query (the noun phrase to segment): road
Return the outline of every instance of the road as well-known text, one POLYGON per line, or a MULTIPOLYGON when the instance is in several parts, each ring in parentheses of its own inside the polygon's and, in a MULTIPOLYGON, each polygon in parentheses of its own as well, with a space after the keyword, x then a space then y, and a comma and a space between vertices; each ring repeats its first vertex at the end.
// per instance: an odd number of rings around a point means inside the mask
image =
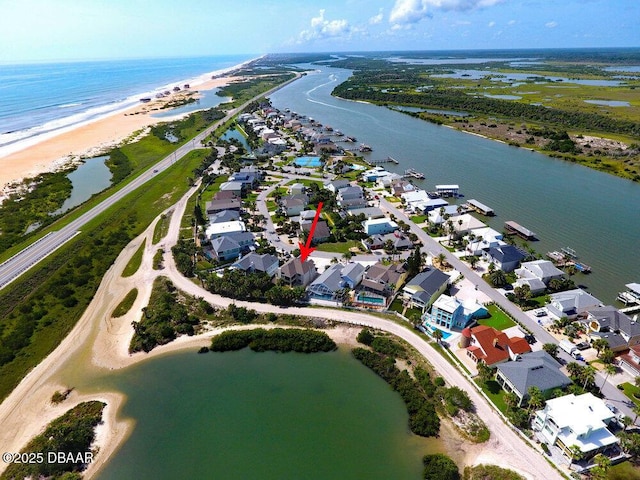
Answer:
POLYGON ((256 96, 239 106, 228 111, 225 117, 215 123, 178 148, 172 153, 151 167, 115 193, 59 230, 49 233, 30 246, 24 249, 0 265, 0 290, 37 264, 76 235, 80 233, 85 224, 146 183, 154 177, 193 150, 200 148, 201 142, 219 126, 233 117, 253 101, 269 95, 277 90, 299 78, 301 74, 297 73, 294 78, 266 92, 256 96))

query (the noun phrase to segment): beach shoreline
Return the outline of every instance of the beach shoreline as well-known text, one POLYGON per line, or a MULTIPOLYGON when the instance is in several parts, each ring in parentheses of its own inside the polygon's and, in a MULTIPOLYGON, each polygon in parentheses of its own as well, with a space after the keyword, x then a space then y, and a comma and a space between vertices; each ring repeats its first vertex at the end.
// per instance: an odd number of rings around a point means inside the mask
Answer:
POLYGON ((79 163, 85 158, 97 156, 122 143, 131 139, 151 126, 181 118, 188 114, 160 118, 152 117, 156 112, 169 110, 152 110, 152 108, 161 109, 163 104, 181 98, 185 98, 185 92, 195 95, 201 92, 219 88, 239 79, 231 74, 260 57, 256 57, 231 67, 207 73, 191 80, 190 88, 147 103, 142 103, 115 110, 99 117, 28 138, 0 147, 0 202, 15 190, 24 180, 48 172, 58 171, 79 163))

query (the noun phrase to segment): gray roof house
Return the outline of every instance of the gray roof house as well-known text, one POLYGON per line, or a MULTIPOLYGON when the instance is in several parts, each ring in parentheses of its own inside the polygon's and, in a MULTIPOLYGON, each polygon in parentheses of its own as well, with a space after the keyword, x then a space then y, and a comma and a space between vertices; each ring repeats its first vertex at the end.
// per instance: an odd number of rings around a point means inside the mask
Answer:
POLYGON ((406 274, 404 267, 399 263, 385 265, 379 262, 367 268, 364 274, 353 301, 355 305, 371 308, 372 307, 380 308, 387 306, 396 291, 403 281, 406 274))
POLYGON ((342 271, 342 278, 345 285, 352 289, 356 287, 361 281, 365 272, 365 268, 359 263, 355 262, 351 262, 346 265, 342 271))
MULTIPOLYGON (((312 241, 312 244, 316 244, 324 242, 328 240, 331 234, 331 232, 325 220, 319 220, 316 224, 312 241)), ((313 221, 306 220, 300 222, 301 230, 306 233, 309 233, 312 225, 313 221)))
POLYGON ((519 399, 518 407, 528 398, 528 391, 530 387, 534 386, 540 389, 545 395, 557 388, 564 388, 572 383, 570 379, 560 371, 561 365, 547 352, 541 350, 523 354, 517 356, 515 361, 497 364, 496 380, 506 392, 513 392, 519 399))
POLYGON ((554 315, 558 317, 566 316, 570 319, 574 319, 580 314, 592 308, 603 305, 598 299, 581 289, 575 289, 567 291, 550 294, 550 301, 547 306, 547 310, 554 315))
POLYGON ((354 199, 360 199, 364 197, 364 192, 360 186, 348 186, 338 190, 337 199, 339 202, 342 201, 354 199))
POLYGON ((330 266, 318 277, 310 284, 307 290, 311 297, 324 300, 334 300, 338 291, 343 288, 342 271, 344 265, 338 264, 334 264, 330 266))
POLYGON ((211 241, 214 257, 219 260, 224 261, 238 258, 243 251, 247 251, 254 242, 254 237, 252 233, 248 232, 242 232, 238 233, 231 233, 227 235, 215 238, 211 241))
POLYGON ((281 204, 283 212, 288 217, 300 215, 300 213, 304 210, 308 203, 309 199, 306 194, 298 194, 294 195, 291 195, 281 198, 281 204))
POLYGON ((350 186, 350 182, 347 180, 334 180, 324 184, 324 188, 330 190, 332 193, 337 194, 338 190, 342 188, 350 186))
POLYGON ((213 224, 218 223, 223 223, 232 221, 236 221, 240 219, 240 215, 238 211, 234 210, 223 210, 209 216, 209 223, 213 224))
POLYGON ((384 235, 376 234, 362 240, 362 244, 369 250, 374 250, 382 248, 385 248, 387 241, 391 241, 392 248, 399 250, 405 250, 413 247, 413 242, 404 234, 398 231, 384 235))
POLYGON ((520 268, 515 270, 518 279, 515 283, 516 286, 529 285, 532 293, 537 294, 545 290, 549 283, 553 279, 559 279, 564 276, 564 272, 556 267, 551 261, 545 260, 534 260, 536 261, 523 262, 520 268))
POLYGON ((349 210, 366 208, 368 205, 367 199, 363 197, 353 198, 341 200, 338 201, 339 206, 345 210, 349 211, 349 210))
POLYGON ((592 308, 586 311, 587 317, 584 321, 588 328, 588 334, 591 339, 600 338, 604 338, 608 343, 610 348, 615 352, 622 351, 634 346, 640 344, 640 322, 636 322, 624 313, 611 305, 592 308))
POLYGON ((280 267, 277 273, 277 277, 284 283, 292 287, 297 286, 301 286, 305 287, 311 283, 316 277, 318 275, 316 269, 314 262, 310 259, 302 262, 299 257, 294 257, 280 267))
POLYGON ((259 254, 252 252, 249 253, 233 264, 231 268, 239 269, 247 273, 260 272, 265 272, 271 277, 273 277, 278 269, 279 265, 279 261, 276 256, 268 254, 259 254))
POLYGON ((210 201, 206 203, 206 212, 208 216, 224 210, 240 210, 241 206, 241 201, 236 198, 231 199, 217 199, 210 201))
POLYGON ((516 269, 517 265, 526 257, 523 253, 515 247, 510 245, 501 245, 496 247, 492 247, 482 255, 486 260, 494 263, 497 268, 502 270, 505 272, 510 272, 516 269))
POLYGON ((448 283, 450 277, 446 274, 438 269, 434 268, 430 268, 418 274, 405 285, 403 289, 403 295, 410 303, 414 307, 420 308, 424 310, 428 307, 446 290, 448 283))

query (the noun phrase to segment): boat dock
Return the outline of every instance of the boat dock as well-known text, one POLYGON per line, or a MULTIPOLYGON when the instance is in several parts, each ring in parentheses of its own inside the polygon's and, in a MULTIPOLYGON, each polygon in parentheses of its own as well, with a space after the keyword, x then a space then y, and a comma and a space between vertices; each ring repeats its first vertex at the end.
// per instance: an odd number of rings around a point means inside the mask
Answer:
POLYGON ((495 214, 494 210, 478 201, 474 199, 470 199, 467 203, 468 207, 483 215, 488 216, 494 216, 495 214))
POLYGON ((436 190, 438 194, 442 197, 459 197, 459 185, 454 184, 446 185, 440 184, 442 185, 436 185, 436 190))
POLYGON ((405 170, 404 175, 406 177, 412 177, 418 179, 424 179, 425 175, 422 173, 415 170, 415 169, 410 168, 405 170))
POLYGON ((371 166, 376 165, 378 165, 386 163, 390 163, 399 164, 399 161, 394 158, 390 157, 388 157, 384 159, 372 160, 365 160, 367 164, 371 166))
POLYGON ((564 247, 557 251, 547 252, 546 256, 557 266, 562 267, 573 265, 577 270, 583 273, 591 273, 591 267, 584 263, 578 261, 578 257, 574 249, 568 247, 564 247))
POLYGON ((627 305, 640 305, 640 283, 630 283, 625 285, 629 289, 624 292, 620 292, 617 297, 617 300, 627 305))
POLYGON ((532 231, 520 225, 514 221, 506 221, 504 226, 508 234, 516 234, 523 238, 527 240, 536 240, 536 234, 532 231))

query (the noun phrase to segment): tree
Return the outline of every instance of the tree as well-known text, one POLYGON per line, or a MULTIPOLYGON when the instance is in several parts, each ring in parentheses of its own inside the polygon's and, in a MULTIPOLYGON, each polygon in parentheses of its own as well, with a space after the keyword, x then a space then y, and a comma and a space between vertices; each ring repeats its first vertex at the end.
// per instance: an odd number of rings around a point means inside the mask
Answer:
POLYGON ((611 465, 610 459, 606 456, 602 454, 599 454, 594 457, 595 464, 597 465, 590 470, 591 478, 595 480, 606 480, 608 471, 611 465))
POLYGON ((598 357, 607 365, 612 364, 615 359, 615 353, 609 348, 605 348, 598 357))
POLYGON ((519 397, 514 393, 513 392, 509 392, 504 395, 504 401, 507 406, 510 410, 512 410, 516 407, 517 407, 520 401, 519 397))
POLYGON ((556 358, 559 348, 557 344, 553 343, 545 343, 542 348, 547 353, 553 357, 556 358))
POLYGON ((587 390, 587 386, 593 383, 595 379, 596 369, 589 365, 585 365, 587 366, 583 367, 580 376, 583 383, 583 390, 587 390))
POLYGON ((478 376, 483 384, 492 379, 495 373, 495 369, 487 365, 483 362, 479 362, 477 365, 478 376))
POLYGON ((506 276, 502 270, 496 270, 491 273, 490 273, 489 277, 491 284, 495 287, 501 287, 507 284, 506 276))
POLYGON ((409 278, 413 277, 419 273, 422 269, 423 264, 423 260, 419 245, 418 245, 407 259, 407 275, 409 278))
POLYGON ((529 410, 537 410, 542 409, 545 403, 544 396, 542 392, 539 388, 535 386, 530 386, 527 392, 529 398, 528 403, 529 410))
POLYGON ((432 335, 438 344, 440 344, 440 342, 443 337, 443 332, 440 330, 436 328, 435 330, 434 328, 432 335))
POLYGON ((622 449, 634 459, 640 458, 640 434, 628 432, 624 431, 620 436, 620 444, 622 449))
POLYGON ((602 393, 602 389, 606 383, 608 378, 611 374, 615 374, 617 371, 617 367, 611 364, 606 364, 603 369, 606 374, 605 378, 600 388, 600 393, 602 393))
POLYGON ((370 346, 373 341, 375 337, 374 336, 371 332, 370 330, 365 328, 361 330, 357 337, 357 341, 365 345, 370 346))
POLYGON ((471 268, 475 270, 476 267, 479 261, 479 259, 477 256, 473 255, 472 254, 469 258, 469 261, 471 268))
POLYGON ((579 446, 574 444, 569 447, 572 462, 579 462, 584 456, 583 452, 579 446))
POLYGON ((430 455, 426 455, 423 459, 424 468, 423 477, 426 480, 460 480, 460 475, 457 466, 450 458, 443 454, 432 454, 430 455))
POLYGON ((571 361, 567 364, 566 368, 569 375, 572 380, 575 381, 579 379, 581 375, 583 367, 579 364, 576 362, 571 361))
POLYGON ((514 289, 514 295, 516 299, 516 303, 520 305, 524 305, 531 297, 531 290, 529 285, 525 284, 520 286, 519 286, 514 289))
POLYGON ((597 352, 598 357, 600 356, 600 352, 606 348, 608 347, 608 343, 606 339, 602 338, 598 338, 592 342, 592 346, 597 352))

